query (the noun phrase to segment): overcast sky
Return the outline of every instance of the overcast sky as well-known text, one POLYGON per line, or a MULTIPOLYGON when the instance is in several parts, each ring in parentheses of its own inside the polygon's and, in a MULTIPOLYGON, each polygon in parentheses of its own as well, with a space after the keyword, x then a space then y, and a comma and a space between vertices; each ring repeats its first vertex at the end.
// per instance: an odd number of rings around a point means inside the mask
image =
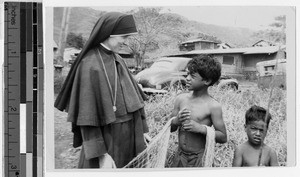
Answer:
MULTIPOLYGON (((176 6, 172 7, 168 6, 164 6, 163 11, 166 12, 171 12, 176 13, 188 18, 189 20, 193 20, 209 24, 221 25, 222 26, 244 27, 254 29, 260 29, 268 27, 274 20, 275 17, 281 15, 286 15, 288 11, 294 10, 290 7, 278 6, 176 6)), ((117 11, 124 12, 135 8, 137 7, 126 7, 92 7, 95 9, 109 11, 117 11)))

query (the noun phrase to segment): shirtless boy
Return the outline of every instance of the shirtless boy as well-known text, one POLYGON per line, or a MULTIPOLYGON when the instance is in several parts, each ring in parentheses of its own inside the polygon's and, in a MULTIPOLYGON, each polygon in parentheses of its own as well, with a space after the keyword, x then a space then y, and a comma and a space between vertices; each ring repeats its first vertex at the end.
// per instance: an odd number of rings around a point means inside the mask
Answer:
POLYGON ((247 134, 248 140, 236 148, 233 161, 233 167, 248 166, 278 166, 278 162, 276 152, 271 148, 264 143, 264 139, 266 135, 271 116, 269 113, 265 121, 266 114, 266 110, 264 108, 254 105, 248 110, 247 110, 245 118, 246 118, 245 130, 247 134))
POLYGON ((222 116, 222 109, 220 104, 208 94, 208 87, 213 85, 219 78, 221 74, 221 64, 211 57, 207 55, 203 55, 189 61, 188 66, 187 86, 190 91, 189 93, 184 93, 177 96, 172 114, 175 118, 172 120, 171 127, 171 131, 176 131, 178 128, 178 133, 179 145, 178 150, 175 155, 172 167, 202 167, 202 158, 206 143, 206 135, 207 131, 206 126, 214 126, 215 130, 215 141, 219 143, 225 143, 227 140, 226 128, 222 116))

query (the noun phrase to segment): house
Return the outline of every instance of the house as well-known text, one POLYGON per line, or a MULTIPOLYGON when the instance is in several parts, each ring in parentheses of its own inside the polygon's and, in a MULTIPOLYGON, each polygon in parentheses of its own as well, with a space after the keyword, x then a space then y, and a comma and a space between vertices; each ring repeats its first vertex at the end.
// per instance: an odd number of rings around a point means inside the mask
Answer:
POLYGON ((171 56, 180 56, 191 57, 203 54, 209 54, 218 59, 222 65, 222 73, 226 75, 251 75, 256 74, 256 63, 262 61, 273 60, 271 59, 281 58, 279 59, 285 58, 285 47, 273 46, 266 47, 259 47, 237 48, 222 49, 202 50, 194 50, 183 54, 173 55, 171 56))
POLYGON ((194 40, 189 40, 181 43, 179 46, 180 51, 185 51, 200 50, 204 50, 215 49, 219 47, 216 45, 220 44, 219 42, 211 41, 212 40, 196 39, 192 39, 194 40))
POLYGON ((218 45, 217 43, 217 48, 220 49, 226 49, 233 48, 232 45, 231 45, 227 43, 219 43, 218 45))
POLYGON ((260 40, 256 42, 251 46, 254 47, 264 47, 271 46, 275 46, 277 45, 269 41, 264 40, 260 40))

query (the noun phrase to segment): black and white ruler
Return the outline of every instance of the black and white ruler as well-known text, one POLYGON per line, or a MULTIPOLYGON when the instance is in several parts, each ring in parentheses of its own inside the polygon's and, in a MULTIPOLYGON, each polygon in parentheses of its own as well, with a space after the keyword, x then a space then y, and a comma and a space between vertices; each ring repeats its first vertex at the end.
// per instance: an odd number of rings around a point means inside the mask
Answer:
POLYGON ((34 2, 4 2, 4 110, 4 177, 43 177, 43 98, 44 82, 43 84, 44 74, 43 47, 43 26, 42 3, 34 2))

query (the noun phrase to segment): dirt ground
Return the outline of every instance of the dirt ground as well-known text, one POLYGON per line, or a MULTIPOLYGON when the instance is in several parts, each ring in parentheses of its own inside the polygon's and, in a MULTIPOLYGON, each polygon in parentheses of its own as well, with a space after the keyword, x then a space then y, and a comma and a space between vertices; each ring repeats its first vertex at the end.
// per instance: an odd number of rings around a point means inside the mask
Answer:
POLYGON ((66 112, 62 112, 56 109, 54 110, 55 118, 55 168, 58 169, 68 169, 77 168, 78 160, 79 158, 80 148, 73 148, 72 144, 73 136, 71 130, 71 125, 67 120, 67 114, 66 112))
MULTIPOLYGON (((80 147, 78 148, 73 148, 72 144, 73 136, 73 135, 71 131, 71 125, 67 120, 67 114, 66 112, 62 112, 56 109, 54 110, 55 118, 55 168, 58 169, 70 169, 77 168, 79 157, 80 151, 80 147)), ((242 90, 250 89, 257 86, 257 84, 253 82, 245 81, 239 81, 239 89, 242 90)))

